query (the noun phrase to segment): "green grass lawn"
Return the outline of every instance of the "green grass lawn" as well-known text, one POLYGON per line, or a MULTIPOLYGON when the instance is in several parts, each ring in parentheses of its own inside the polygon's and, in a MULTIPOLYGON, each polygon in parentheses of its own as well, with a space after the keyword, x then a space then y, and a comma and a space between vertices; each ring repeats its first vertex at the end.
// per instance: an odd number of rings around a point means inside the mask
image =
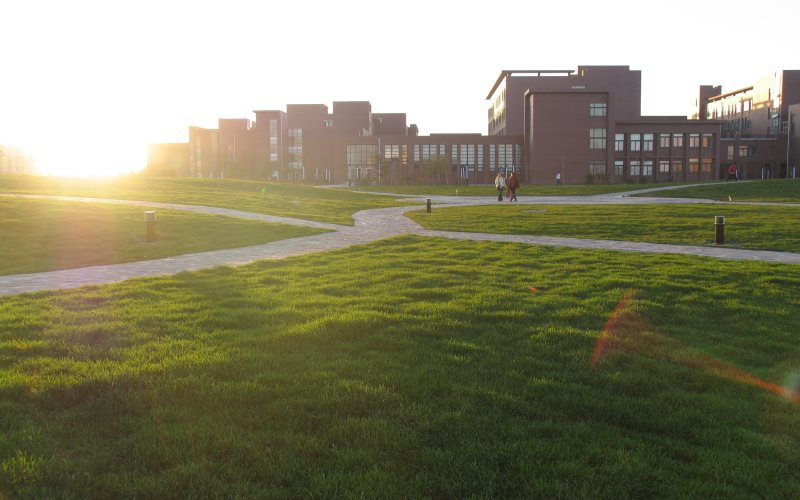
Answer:
POLYGON ((352 214, 360 210, 401 205, 394 197, 380 196, 292 184, 285 184, 232 180, 215 180, 188 178, 157 178, 131 177, 98 179, 92 178, 20 177, 0 176, 0 192, 4 193, 79 196, 213 206, 325 222, 353 225, 352 214))
MULTIPOLYGON (((523 184, 517 191, 517 196, 586 196, 622 192, 659 187, 675 186, 679 183, 655 183, 651 184, 605 184, 583 185, 529 185, 523 184)), ((343 190, 406 194, 417 196, 433 195, 454 196, 496 196, 496 191, 493 185, 386 185, 360 186, 349 188, 337 188, 343 190)))
POLYGON ((691 245, 713 244, 715 239, 714 217, 719 214, 726 217, 725 244, 737 248, 788 251, 796 252, 800 247, 800 207, 696 204, 656 205, 529 205, 499 204, 471 207, 435 208, 430 214, 420 211, 409 212, 408 216, 426 228, 441 230, 534 235, 691 245))
POLYGON ((664 191, 653 194, 643 194, 640 196, 678 197, 711 199, 721 201, 729 201, 729 196, 733 201, 750 202, 777 202, 800 203, 800 180, 793 179, 789 180, 760 180, 744 182, 717 182, 706 185, 670 191, 664 191))
POLYGON ((0 498, 221 497, 570 498, 585 497, 797 498, 800 494, 800 405, 767 389, 770 383, 796 388, 800 366, 799 266, 678 257, 402 237, 360 247, 296 258, 71 290, 0 298, 0 498))
POLYGON ((50 200, 8 198, 0 197, 0 275, 37 272, 152 259, 189 253, 247 246, 324 232, 315 229, 163 209, 157 210, 156 232, 157 240, 151 243, 146 242, 144 208, 96 203, 67 202, 50 200))

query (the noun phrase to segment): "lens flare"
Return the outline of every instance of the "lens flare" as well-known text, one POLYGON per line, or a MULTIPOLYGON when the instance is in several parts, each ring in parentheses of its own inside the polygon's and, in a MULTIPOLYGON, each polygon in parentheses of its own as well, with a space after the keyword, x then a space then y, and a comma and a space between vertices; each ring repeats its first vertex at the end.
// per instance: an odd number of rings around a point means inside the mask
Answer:
POLYGON ((597 370, 600 360, 614 351, 629 352, 660 358, 673 363, 689 367, 701 372, 717 376, 762 389, 785 398, 795 403, 800 403, 800 368, 791 372, 783 385, 770 382, 742 369, 718 359, 681 346, 678 341, 653 332, 651 326, 639 315, 630 311, 630 304, 635 294, 635 290, 628 290, 617 304, 604 325, 590 358, 591 369, 597 370))
POLYGON ((608 341, 610 335, 617 330, 621 322, 627 311, 631 301, 636 292, 632 289, 629 289, 618 303, 610 315, 603 328, 593 351, 590 362, 592 368, 596 369, 598 362, 605 353, 608 341))

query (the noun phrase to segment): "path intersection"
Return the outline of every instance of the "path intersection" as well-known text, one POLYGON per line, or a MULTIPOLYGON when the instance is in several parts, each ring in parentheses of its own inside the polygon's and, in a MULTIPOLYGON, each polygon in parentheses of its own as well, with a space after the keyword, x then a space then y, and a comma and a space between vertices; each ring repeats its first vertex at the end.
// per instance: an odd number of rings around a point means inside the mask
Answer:
MULTIPOLYGON (((663 253, 705 256, 722 259, 761 261, 800 264, 800 254, 796 253, 737 249, 724 247, 672 245, 636 242, 536 236, 426 230, 404 215, 405 211, 418 210, 421 206, 409 206, 364 210, 353 215, 354 226, 345 226, 214 207, 92 198, 40 196, 36 195, 0 195, 33 198, 45 198, 81 202, 125 204, 153 208, 174 209, 325 229, 331 232, 246 247, 189 254, 153 260, 97 266, 38 273, 0 276, 0 295, 10 295, 43 290, 73 288, 87 285, 111 283, 137 277, 165 275, 223 265, 241 265, 264 259, 277 259, 343 248, 405 234, 463 240, 509 242, 537 245, 560 246, 583 249, 597 249, 649 253, 663 253)), ((519 204, 561 204, 566 205, 587 204, 638 204, 709 203, 725 205, 730 203, 710 200, 679 198, 631 197, 635 192, 585 196, 519 197, 519 204)), ((419 197, 390 194, 406 201, 415 201, 424 204, 429 197, 435 209, 444 206, 468 206, 498 204, 496 197, 435 196, 419 197)))

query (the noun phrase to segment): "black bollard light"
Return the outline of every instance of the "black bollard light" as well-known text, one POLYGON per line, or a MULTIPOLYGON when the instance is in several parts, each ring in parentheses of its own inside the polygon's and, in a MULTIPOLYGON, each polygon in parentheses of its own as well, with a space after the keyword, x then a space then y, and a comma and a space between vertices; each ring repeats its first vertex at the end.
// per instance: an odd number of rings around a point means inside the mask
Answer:
POLYGON ((156 239, 156 211, 145 211, 146 237, 146 242, 154 242, 156 239))
POLYGON ((715 244, 720 245, 724 244, 724 236, 725 216, 715 216, 715 244))
POLYGON ((427 213, 431 213, 431 200, 430 198, 426 198, 426 207, 427 213))

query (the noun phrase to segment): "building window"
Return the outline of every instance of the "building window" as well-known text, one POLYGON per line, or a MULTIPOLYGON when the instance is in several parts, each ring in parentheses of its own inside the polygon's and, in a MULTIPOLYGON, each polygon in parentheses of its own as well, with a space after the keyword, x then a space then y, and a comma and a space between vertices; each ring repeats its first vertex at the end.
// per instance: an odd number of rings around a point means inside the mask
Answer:
POLYGON ((389 160, 396 159, 400 159, 400 145, 392 145, 388 144, 384 146, 384 158, 389 160))
POLYGON ((631 160, 629 164, 629 175, 632 176, 639 176, 641 172, 641 165, 640 161, 636 160, 631 160))
POLYGON ((460 147, 460 153, 458 165, 461 166, 462 178, 465 178, 464 175, 467 171, 471 172, 475 172, 475 145, 466 145, 462 144, 460 147))
POLYGON ((669 160, 660 160, 659 163, 659 173, 669 173, 670 169, 670 164, 669 160))
POLYGON ((640 151, 641 149, 641 135, 639 134, 630 134, 630 151, 640 151))
POLYGON ((659 137, 660 143, 660 147, 663 148, 669 148, 670 146, 670 134, 660 134, 659 137))
POLYGON ((625 143, 624 134, 615 134, 615 151, 624 151, 625 149, 625 143))
POLYGON ((699 159, 695 158, 690 158, 689 161, 689 173, 698 173, 700 164, 699 159))
POLYGON ((606 162, 602 161, 593 161, 589 163, 589 171, 590 175, 595 176, 606 176, 606 162))
POLYGON ((605 128, 590 128, 589 130, 590 146, 589 144, 590 149, 606 149, 606 141, 607 133, 605 128))
POLYGON ((672 169, 674 174, 682 173, 683 171, 683 161, 681 160, 673 160, 672 163, 672 169))
POLYGON ((496 169, 496 147, 494 144, 490 144, 489 157, 490 167, 490 171, 495 171, 496 169))
MULTIPOLYGON (((738 151, 738 156, 741 157, 749 157, 750 155, 750 148, 747 146, 739 146, 738 151)), ((730 146, 731 148, 734 146, 730 146)))
POLYGON ((289 142, 288 151, 288 160, 287 167, 294 169, 303 169, 304 165, 303 160, 303 130, 299 128, 288 129, 289 142))
POLYGON ((700 145, 700 138, 699 134, 690 134, 689 137, 689 147, 692 148, 698 148, 700 145))
POLYGON ((645 160, 644 159, 643 164, 642 174, 646 176, 652 176, 653 172, 653 160, 645 160))
POLYGON ((672 139, 672 146, 675 148, 683 147, 684 143, 684 138, 683 134, 673 134, 672 139))
POLYGON ((623 176, 624 174, 624 160, 615 160, 615 175, 618 176, 623 176))
POLYGON ((702 139, 702 147, 705 148, 712 148, 713 146, 713 138, 712 134, 703 134, 702 139))
POLYGON ((590 116, 607 116, 607 103, 590 103, 590 116))
POLYGON ((426 164, 433 160, 437 158, 446 156, 445 149, 445 145, 429 144, 424 144, 421 146, 422 150, 422 155, 421 160, 423 164, 426 164))
POLYGON ((712 170, 713 161, 712 158, 703 158, 702 161, 702 172, 706 174, 710 174, 712 170))
POLYGON ((643 151, 653 151, 654 149, 654 134, 643 134, 643 151))
POLYGON ((497 144, 497 168, 504 171, 515 170, 515 145, 511 144, 497 144))
POLYGON ((377 146, 370 144, 363 145, 355 144, 348 144, 346 147, 346 158, 348 169, 348 179, 369 179, 374 175, 375 171, 377 152, 377 146))
POLYGON ((730 159, 734 158, 734 146, 732 145, 728 145, 727 148, 727 158, 730 159))

